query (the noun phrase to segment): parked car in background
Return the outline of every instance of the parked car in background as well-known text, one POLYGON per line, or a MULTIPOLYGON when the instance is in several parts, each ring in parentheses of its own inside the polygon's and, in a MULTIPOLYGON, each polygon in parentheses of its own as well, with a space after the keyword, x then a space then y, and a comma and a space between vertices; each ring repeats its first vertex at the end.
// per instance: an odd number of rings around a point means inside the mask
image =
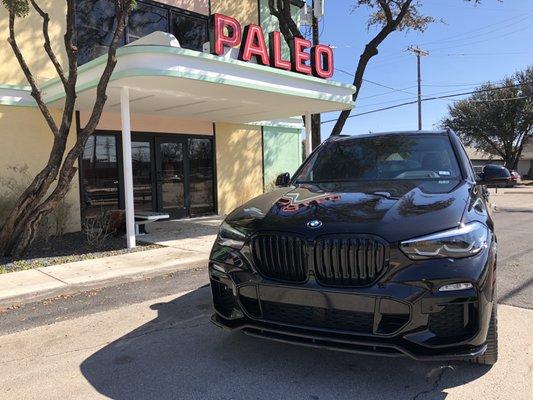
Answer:
POLYGON ((459 138, 451 131, 438 132, 405 132, 333 137, 317 148, 291 178, 287 172, 278 176, 276 189, 249 201, 229 214, 222 224, 210 256, 209 271, 215 311, 212 322, 229 330, 240 330, 248 335, 313 347, 390 356, 407 356, 423 360, 469 359, 481 364, 495 364, 498 355, 496 303, 496 241, 493 222, 481 188, 510 174, 490 167, 483 172, 484 180, 478 180, 459 138))
POLYGON ((515 170, 511 170, 510 172, 511 176, 511 180, 512 186, 516 185, 521 183, 522 181, 521 175, 516 171, 515 170))
POLYGON ((511 187, 515 185, 512 181, 511 173, 506 167, 499 165, 492 164, 488 164, 483 167, 483 173, 478 174, 481 180, 488 180, 484 178, 491 176, 490 182, 491 181, 490 187, 511 187))

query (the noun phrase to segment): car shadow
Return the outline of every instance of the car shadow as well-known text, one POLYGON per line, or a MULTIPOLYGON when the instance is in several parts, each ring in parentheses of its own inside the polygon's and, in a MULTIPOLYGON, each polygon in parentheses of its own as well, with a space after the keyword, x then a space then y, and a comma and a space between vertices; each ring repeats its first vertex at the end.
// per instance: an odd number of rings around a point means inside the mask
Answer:
POLYGON ((477 379, 491 368, 460 362, 418 362, 405 358, 372 357, 290 345, 249 337, 240 333, 226 333, 208 322, 211 312, 211 297, 209 287, 203 287, 166 303, 153 304, 151 308, 159 311, 156 318, 102 348, 83 361, 80 368, 85 378, 99 393, 113 399, 315 399, 384 399, 389 398, 446 399, 446 389, 462 385, 477 379))

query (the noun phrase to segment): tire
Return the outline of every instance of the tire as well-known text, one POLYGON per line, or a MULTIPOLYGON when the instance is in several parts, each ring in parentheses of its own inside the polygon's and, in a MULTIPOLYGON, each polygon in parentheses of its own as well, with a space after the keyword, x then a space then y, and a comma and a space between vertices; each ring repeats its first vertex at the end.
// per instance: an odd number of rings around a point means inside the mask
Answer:
POLYGON ((487 348, 484 354, 469 361, 477 364, 484 365, 493 365, 497 362, 498 358, 498 341, 497 318, 497 304, 495 299, 493 309, 491 315, 487 337, 487 348))

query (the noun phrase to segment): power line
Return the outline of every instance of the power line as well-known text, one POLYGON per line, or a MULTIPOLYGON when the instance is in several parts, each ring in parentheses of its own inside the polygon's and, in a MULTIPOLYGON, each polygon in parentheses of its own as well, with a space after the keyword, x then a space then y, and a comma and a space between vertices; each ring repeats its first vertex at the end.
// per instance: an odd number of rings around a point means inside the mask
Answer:
MULTIPOLYGON (((389 104, 396 101, 415 100, 411 97, 405 98, 383 101, 381 101, 376 103, 360 105, 359 108, 365 108, 374 106, 378 106, 384 104, 389 104)), ((460 90, 459 88, 454 90, 446 90, 433 92, 429 93, 422 97, 422 100, 439 95, 456 94, 455 90, 460 90)), ((488 82, 484 82, 474 85, 464 85, 467 86, 471 86, 478 87, 488 82)), ((493 84, 503 84, 505 81, 497 81, 495 82, 490 82, 493 84)))
POLYGON ((450 53, 446 54, 438 53, 432 53, 432 55, 437 56, 445 56, 449 57, 456 56, 490 56, 511 55, 518 55, 529 54, 533 54, 533 52, 502 52, 498 53, 494 52, 495 53, 450 53))
MULTIPOLYGON (((529 98, 526 96, 520 96, 518 97, 513 97, 501 99, 496 99, 476 100, 467 100, 470 102, 481 102, 481 103, 497 101, 511 101, 529 98)), ((460 100, 451 100, 455 102, 463 101, 463 99, 458 99, 460 100)))
MULTIPOLYGON (((528 20, 533 12, 533 9, 525 13, 527 14, 522 13, 519 15, 490 24, 445 38, 437 40, 422 43, 425 47, 426 45, 452 42, 464 42, 464 36, 467 40, 499 31, 516 25, 516 23, 528 20), (468 37, 471 33, 482 31, 502 23, 508 22, 509 21, 514 21, 514 22, 481 34, 475 35, 468 37)), ((495 37, 491 37, 486 39, 470 43, 463 43, 446 47, 431 49, 432 54, 434 50, 441 50, 450 48, 461 47, 486 41, 496 39, 500 37, 504 37, 509 35, 530 28, 529 23, 526 27, 499 35, 495 37)), ((393 53, 383 57, 375 62, 379 67, 392 64, 391 60, 405 57, 405 55, 393 53)), ((348 45, 347 47, 352 47, 348 45)))
MULTIPOLYGON (((414 95, 413 93, 406 91, 402 89, 393 88, 393 87, 386 85, 370 80, 363 78, 363 81, 378 86, 389 89, 394 92, 402 92, 410 95, 414 95)), ((355 76, 351 73, 344 70, 340 68, 336 67, 335 70, 343 73, 351 77, 355 76)))
MULTIPOLYGON (((420 101, 428 101, 441 99, 468 95, 476 93, 487 92, 517 87, 521 86, 525 84, 533 84, 533 81, 517 84, 504 86, 496 88, 478 90, 447 95, 439 96, 424 98, 420 101)), ((378 112, 392 109, 409 105, 414 104, 418 102, 418 100, 413 100, 415 101, 411 101, 390 106, 377 109, 361 113, 351 115, 347 118, 351 118, 378 112)), ((322 121, 322 124, 338 121, 335 119, 330 120, 322 121)), ((514 100, 519 98, 517 97, 515 98, 509 98, 508 100, 512 99, 514 100)))
POLYGON ((533 10, 523 14, 522 14, 491 24, 485 26, 460 33, 453 35, 443 39, 439 39, 423 43, 422 44, 426 46, 432 44, 438 43, 438 44, 442 43, 460 41, 465 37, 472 39, 473 38, 479 37, 505 29, 509 27, 514 26, 518 23, 529 19, 531 14, 533 14, 533 10), (513 23, 504 25, 486 32, 480 33, 473 35, 470 34, 477 32, 480 32, 508 21, 513 21, 513 23))
POLYGON ((460 47, 470 46, 471 45, 485 42, 495 40, 493 39, 498 39, 509 36, 518 32, 521 32, 525 30, 531 29, 531 25, 528 24, 527 26, 516 29, 506 33, 491 37, 471 42, 465 42, 463 43, 450 46, 432 48, 431 51, 436 51, 441 50, 452 49, 460 47))

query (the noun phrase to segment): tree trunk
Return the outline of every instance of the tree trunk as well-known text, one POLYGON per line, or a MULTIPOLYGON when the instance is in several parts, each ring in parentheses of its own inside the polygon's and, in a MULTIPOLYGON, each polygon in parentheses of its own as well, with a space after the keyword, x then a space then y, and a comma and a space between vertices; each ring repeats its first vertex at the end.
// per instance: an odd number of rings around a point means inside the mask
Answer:
POLYGON ((112 73, 117 62, 116 51, 124 30, 126 16, 131 9, 132 0, 115 1, 115 10, 117 23, 109 49, 106 63, 96 89, 96 100, 88 123, 78 136, 76 143, 65 156, 66 145, 72 122, 76 99, 77 65, 77 49, 73 42, 74 32, 74 1, 67 0, 67 24, 64 40, 69 66, 68 77, 52 49, 48 32, 49 15, 40 8, 34 0, 30 0, 30 4, 41 17, 43 24, 44 48, 56 70, 65 90, 65 102, 60 126, 57 125, 41 96, 41 92, 25 59, 16 40, 15 25, 17 14, 13 1, 5 5, 9 12, 9 43, 26 78, 32 89, 32 94, 54 137, 52 148, 46 165, 19 197, 15 205, 2 225, 0 232, 0 256, 11 255, 19 255, 25 252, 36 236, 43 219, 55 209, 68 192, 71 182, 77 171, 74 165, 82 151, 88 138, 95 130, 107 99, 106 90, 112 73), (55 188, 48 194, 54 182, 56 182, 55 188))
POLYGON ((319 114, 312 114, 311 118, 312 136, 312 148, 313 150, 320 145, 321 141, 321 115, 319 114))

